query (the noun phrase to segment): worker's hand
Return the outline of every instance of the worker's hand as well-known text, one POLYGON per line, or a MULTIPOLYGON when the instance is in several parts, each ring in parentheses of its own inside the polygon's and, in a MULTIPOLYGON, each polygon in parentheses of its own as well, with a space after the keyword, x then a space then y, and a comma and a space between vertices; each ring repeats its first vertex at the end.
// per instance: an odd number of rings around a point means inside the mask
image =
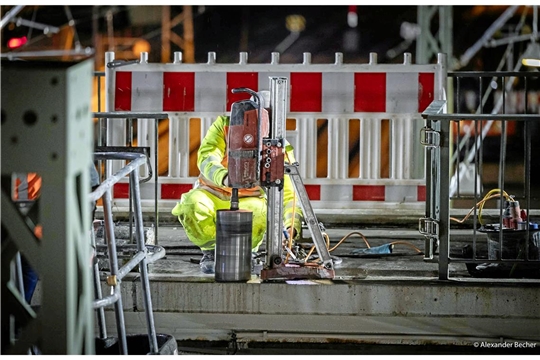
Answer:
MULTIPOLYGON (((290 228, 288 228, 284 230, 284 234, 282 241, 284 246, 288 246, 289 244, 289 238, 291 234, 290 228)), ((293 227, 292 236, 293 240, 296 236, 296 231, 293 227)))
POLYGON ((228 173, 223 179, 222 184, 223 186, 228 187, 229 187, 228 182, 228 173))

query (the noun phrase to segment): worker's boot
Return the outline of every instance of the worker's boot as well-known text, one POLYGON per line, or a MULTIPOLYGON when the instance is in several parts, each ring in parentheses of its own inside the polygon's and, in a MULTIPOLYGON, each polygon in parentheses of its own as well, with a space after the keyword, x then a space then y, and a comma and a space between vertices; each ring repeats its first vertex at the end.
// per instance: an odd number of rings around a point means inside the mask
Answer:
POLYGON ((203 255, 200 261, 200 267, 202 272, 206 274, 213 274, 215 271, 215 267, 214 250, 202 250, 203 254, 203 255))

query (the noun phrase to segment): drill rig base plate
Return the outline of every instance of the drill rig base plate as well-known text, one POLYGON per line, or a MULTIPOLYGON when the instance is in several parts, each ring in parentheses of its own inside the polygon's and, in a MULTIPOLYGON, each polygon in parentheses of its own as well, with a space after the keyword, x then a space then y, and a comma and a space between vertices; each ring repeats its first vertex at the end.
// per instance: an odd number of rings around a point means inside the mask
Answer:
POLYGON ((322 266, 309 266, 287 265, 281 265, 274 268, 261 270, 261 280, 282 279, 290 280, 295 279, 334 279, 335 275, 335 271, 332 269, 327 269, 322 266))

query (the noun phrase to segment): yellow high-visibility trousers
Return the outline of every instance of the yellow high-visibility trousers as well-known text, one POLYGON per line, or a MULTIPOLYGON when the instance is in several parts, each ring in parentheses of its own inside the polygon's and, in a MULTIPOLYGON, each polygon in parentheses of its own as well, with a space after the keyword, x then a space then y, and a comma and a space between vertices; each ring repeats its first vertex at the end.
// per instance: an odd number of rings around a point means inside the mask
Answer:
MULTIPOLYGON (((180 200, 170 213, 177 216, 184 229, 189 240, 203 250, 214 250, 216 242, 216 214, 217 210, 230 209, 230 201, 223 200, 204 189, 195 188, 182 195, 180 200)), ((266 231, 266 219, 267 207, 265 198, 255 197, 244 197, 239 199, 239 208, 245 210, 251 211, 253 215, 252 250, 256 252, 263 241, 264 235, 266 231)))

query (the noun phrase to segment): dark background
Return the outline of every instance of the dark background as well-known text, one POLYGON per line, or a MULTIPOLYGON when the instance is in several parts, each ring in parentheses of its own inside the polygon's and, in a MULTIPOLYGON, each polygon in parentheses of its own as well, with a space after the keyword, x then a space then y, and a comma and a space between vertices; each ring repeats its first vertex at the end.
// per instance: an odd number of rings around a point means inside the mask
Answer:
MULTIPOLYGON (((377 52, 380 63, 402 62, 404 57, 400 54, 394 58, 386 58, 385 53, 405 40, 399 35, 402 22, 417 23, 417 6, 374 5, 357 6, 358 26, 353 29, 347 25, 348 6, 309 6, 305 5, 283 6, 230 5, 216 6, 193 5, 193 24, 195 44, 195 62, 206 62, 208 51, 216 52, 218 62, 237 62, 240 51, 248 52, 248 61, 252 63, 265 63, 270 61, 271 53, 279 43, 289 35, 285 22, 288 15, 302 15, 306 20, 306 25, 297 41, 279 56, 282 63, 295 63, 302 62, 304 52, 312 53, 312 63, 330 63, 334 61, 336 51, 344 53, 344 62, 367 62, 370 52, 377 52), (354 33, 357 40, 355 51, 344 46, 344 39, 354 33)), ((69 6, 81 45, 85 47, 93 47, 92 36, 94 31, 103 34, 107 33, 105 15, 109 9, 114 11, 113 24, 115 36, 129 36, 146 38, 151 44, 150 61, 159 61, 161 42, 159 22, 142 26, 132 23, 129 8, 134 6, 119 5, 109 6, 69 6), (94 28, 93 15, 97 16, 94 28)), ((458 57, 478 40, 489 26, 506 10, 507 6, 453 6, 453 40, 454 56, 458 57)), ((17 15, 25 19, 56 26, 67 25, 68 17, 64 6, 27 6, 17 15)), ((476 58, 461 70, 494 70, 499 62, 505 47, 500 45, 498 48, 481 50, 476 58)), ((29 44, 37 44, 45 38, 40 30, 10 24, 2 30, 2 49, 5 53, 7 41, 12 37, 25 36, 31 37, 29 44)), ((519 21, 520 11, 496 34, 501 36, 519 21)), ((182 6, 171 6, 171 17, 182 12, 182 6)), ((405 50, 411 53, 414 61, 416 43, 414 42, 405 50)), ((183 28, 181 24, 172 29, 179 35, 183 36, 183 28)), ((438 29, 438 16, 434 16, 432 33, 438 29)), ((12 6, 2 6, 3 17, 12 6)), ((526 44, 516 44, 516 52, 520 50, 526 44)), ((182 51, 177 46, 173 45, 170 51, 182 51)))

